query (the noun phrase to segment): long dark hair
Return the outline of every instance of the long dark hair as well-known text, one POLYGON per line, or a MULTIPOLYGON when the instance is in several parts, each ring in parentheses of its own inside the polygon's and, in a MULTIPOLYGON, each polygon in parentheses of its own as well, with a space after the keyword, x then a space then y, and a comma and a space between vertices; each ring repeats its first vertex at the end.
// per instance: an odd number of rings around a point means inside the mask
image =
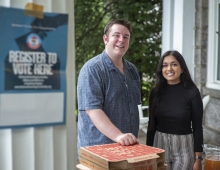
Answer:
POLYGON ((164 78, 162 73, 163 63, 164 58, 171 55, 172 56, 176 58, 176 59, 179 63, 183 71, 184 72, 180 75, 180 79, 183 84, 184 82, 184 87, 195 86, 196 86, 193 81, 190 75, 188 68, 184 59, 182 55, 177 51, 173 50, 168 50, 170 51, 165 52, 160 59, 159 62, 156 73, 156 80, 150 92, 149 99, 149 118, 151 123, 149 125, 149 130, 156 130, 151 128, 155 127, 154 126, 155 120, 154 113, 154 109, 157 104, 159 100, 160 94, 162 93, 167 82, 168 81, 164 78))

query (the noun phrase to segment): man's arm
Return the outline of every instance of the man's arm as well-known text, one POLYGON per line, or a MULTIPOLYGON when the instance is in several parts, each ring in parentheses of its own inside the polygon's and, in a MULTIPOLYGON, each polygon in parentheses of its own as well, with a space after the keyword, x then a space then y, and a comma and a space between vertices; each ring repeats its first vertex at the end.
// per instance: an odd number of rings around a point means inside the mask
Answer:
POLYGON ((98 130, 106 136, 112 140, 116 142, 121 144, 122 145, 131 145, 137 143, 138 143, 138 141, 136 137, 131 133, 126 133, 124 134, 115 126, 101 109, 95 109, 93 110, 86 110, 86 112, 98 130))

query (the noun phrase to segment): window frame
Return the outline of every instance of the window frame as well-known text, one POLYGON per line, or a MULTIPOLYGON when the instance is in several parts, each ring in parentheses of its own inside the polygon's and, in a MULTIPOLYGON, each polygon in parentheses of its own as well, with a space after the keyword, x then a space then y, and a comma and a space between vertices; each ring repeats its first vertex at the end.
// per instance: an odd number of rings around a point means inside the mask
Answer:
POLYGON ((220 43, 218 39, 219 36, 217 35, 219 34, 215 33, 220 31, 219 27, 220 23, 219 19, 220 5, 220 0, 216 0, 218 1, 209 1, 209 9, 208 22, 209 20, 208 27, 208 40, 207 67, 207 80, 206 87, 213 89, 220 90, 220 80, 217 80, 217 71, 219 66, 220 68, 220 65, 218 65, 218 57, 220 50, 218 50, 218 45, 219 47, 220 43))

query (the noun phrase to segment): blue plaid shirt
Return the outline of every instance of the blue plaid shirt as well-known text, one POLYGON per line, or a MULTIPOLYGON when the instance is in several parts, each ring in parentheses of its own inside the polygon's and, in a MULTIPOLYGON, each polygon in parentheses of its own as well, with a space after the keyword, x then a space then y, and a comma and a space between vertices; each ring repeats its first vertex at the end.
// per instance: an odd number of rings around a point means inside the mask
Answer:
POLYGON ((101 54, 91 59, 85 63, 80 72, 78 79, 77 91, 78 101, 78 148, 85 146, 113 143, 114 142, 99 131, 95 126, 85 111, 88 110, 98 109, 102 109, 114 125, 123 133, 132 133, 138 138, 139 122, 139 118, 138 107, 137 105, 141 103, 141 87, 140 80, 137 68, 131 63, 124 59, 123 58, 124 66, 124 75, 117 69, 104 50, 101 54))

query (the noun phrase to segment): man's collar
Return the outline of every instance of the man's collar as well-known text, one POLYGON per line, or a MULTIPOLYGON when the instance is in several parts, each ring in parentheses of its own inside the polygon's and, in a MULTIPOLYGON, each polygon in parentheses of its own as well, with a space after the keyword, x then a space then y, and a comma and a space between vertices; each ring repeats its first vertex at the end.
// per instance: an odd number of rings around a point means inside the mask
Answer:
MULTIPOLYGON (((114 64, 108 55, 105 51, 105 49, 102 53, 103 58, 109 70, 114 70, 115 69, 115 65, 114 64)), ((124 68, 125 66, 126 68, 131 69, 132 68, 130 64, 128 64, 128 63, 123 57, 122 59, 124 64, 124 68)))

